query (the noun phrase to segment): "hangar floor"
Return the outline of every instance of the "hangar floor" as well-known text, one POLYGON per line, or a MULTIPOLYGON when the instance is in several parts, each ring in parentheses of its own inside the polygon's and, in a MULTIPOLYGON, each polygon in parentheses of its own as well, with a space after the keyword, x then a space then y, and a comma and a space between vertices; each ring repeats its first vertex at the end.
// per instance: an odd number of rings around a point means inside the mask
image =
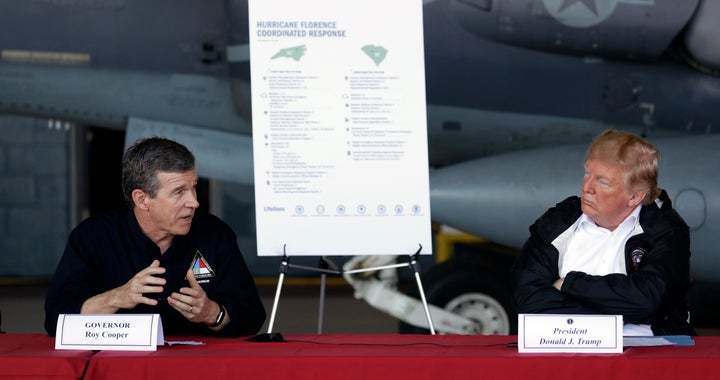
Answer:
MULTIPOLYGON (((273 332, 279 332, 283 334, 350 333, 380 334, 397 332, 397 320, 373 308, 364 301, 354 298, 352 288, 346 284, 330 284, 326 286, 322 319, 322 326, 319 326, 320 318, 320 284, 299 285, 286 283, 282 287, 274 321, 273 332)), ((44 314, 43 303, 47 287, 43 285, 13 285, 11 286, 0 286, 0 312, 2 316, 1 329, 8 333, 44 333, 44 314)), ((277 280, 270 284, 262 284, 258 287, 268 315, 261 332, 267 332, 275 297, 277 280)))

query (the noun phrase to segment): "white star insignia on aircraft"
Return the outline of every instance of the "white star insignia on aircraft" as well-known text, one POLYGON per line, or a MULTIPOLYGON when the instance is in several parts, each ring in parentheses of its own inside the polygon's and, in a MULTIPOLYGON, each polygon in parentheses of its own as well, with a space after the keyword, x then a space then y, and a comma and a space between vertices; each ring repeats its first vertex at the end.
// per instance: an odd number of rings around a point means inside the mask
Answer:
POLYGON ((581 3, 597 16, 598 14, 596 0, 563 0, 563 2, 559 8, 557 12, 562 12, 569 7, 579 2, 581 3))

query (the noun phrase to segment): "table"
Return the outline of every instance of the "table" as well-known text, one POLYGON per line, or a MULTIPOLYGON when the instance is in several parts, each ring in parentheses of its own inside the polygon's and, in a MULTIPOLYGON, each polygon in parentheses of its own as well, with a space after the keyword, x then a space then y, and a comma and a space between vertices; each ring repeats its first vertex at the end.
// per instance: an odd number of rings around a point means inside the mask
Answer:
POLYGON ((74 351, 54 350, 55 339, 43 334, 0 334, 0 379, 72 379, 77 380, 83 376, 83 372, 94 352, 89 350, 74 351))
POLYGON ((432 379, 448 379, 455 380, 471 378, 498 379, 629 379, 716 379, 720 377, 720 337, 695 337, 696 346, 629 347, 620 354, 567 354, 519 353, 507 344, 517 340, 517 336, 403 335, 397 334, 349 335, 286 335, 286 342, 255 343, 240 338, 166 337, 166 340, 199 340, 206 344, 197 346, 164 346, 153 352, 102 351, 93 356, 87 369, 85 379, 158 379, 162 378, 183 379, 432 379))

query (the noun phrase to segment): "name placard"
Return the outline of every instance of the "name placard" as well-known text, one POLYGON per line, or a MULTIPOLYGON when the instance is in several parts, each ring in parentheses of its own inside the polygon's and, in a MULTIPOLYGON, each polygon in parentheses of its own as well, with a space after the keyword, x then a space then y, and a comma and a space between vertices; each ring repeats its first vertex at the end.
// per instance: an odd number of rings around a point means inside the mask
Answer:
POLYGON ((55 349, 78 350, 118 350, 141 351, 156 351, 158 345, 164 344, 163 332, 161 319, 159 314, 61 314, 58 319, 55 349))
POLYGON ((546 314, 519 314, 518 325, 518 352, 587 353, 622 353, 623 347, 623 322, 622 315, 588 315, 546 314))

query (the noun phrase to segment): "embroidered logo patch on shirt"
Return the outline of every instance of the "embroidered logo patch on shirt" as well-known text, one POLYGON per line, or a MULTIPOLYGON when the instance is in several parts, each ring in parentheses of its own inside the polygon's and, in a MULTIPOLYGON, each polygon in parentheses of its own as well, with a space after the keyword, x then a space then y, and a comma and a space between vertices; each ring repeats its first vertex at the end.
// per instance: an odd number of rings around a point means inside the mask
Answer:
POLYGON ((632 265, 633 263, 633 268, 636 272, 639 268, 639 266, 642 261, 643 257, 645 254, 645 250, 642 248, 637 248, 632 251, 631 255, 632 265))
POLYGON ((190 267, 199 283, 204 283, 209 282, 209 279, 215 277, 215 274, 213 270, 199 250, 197 250, 194 257, 190 267))

